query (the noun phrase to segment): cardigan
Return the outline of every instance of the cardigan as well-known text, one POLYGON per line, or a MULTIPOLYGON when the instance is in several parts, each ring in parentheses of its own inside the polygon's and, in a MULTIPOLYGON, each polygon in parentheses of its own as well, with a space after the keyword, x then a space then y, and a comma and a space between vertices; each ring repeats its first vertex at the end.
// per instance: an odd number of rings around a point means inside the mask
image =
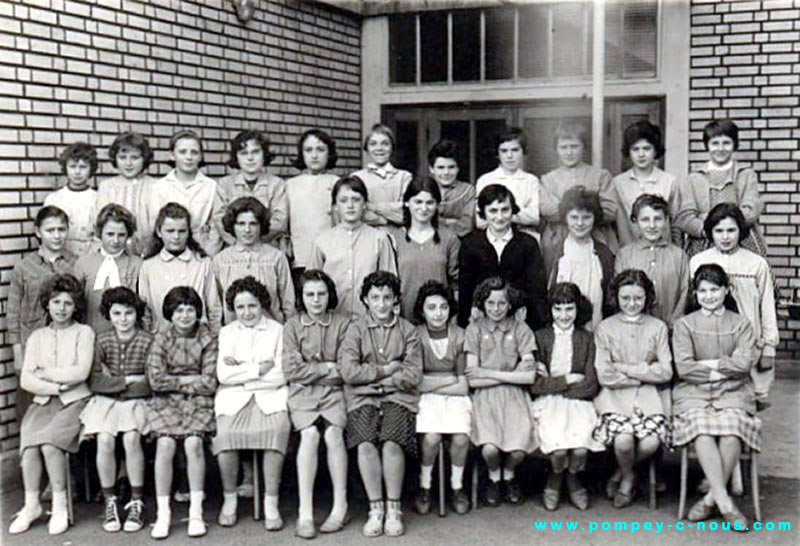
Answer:
MULTIPOLYGON (((584 379, 576 383, 568 384, 564 376, 557 377, 539 376, 530 388, 531 394, 535 396, 558 394, 570 399, 591 400, 597 395, 599 388, 594 365, 595 355, 594 336, 586 330, 575 328, 571 334, 572 344, 572 361, 570 372, 584 374, 584 379)), ((552 358, 552 352, 555 341, 555 333, 552 325, 535 331, 537 349, 536 360, 543 363, 549 371, 552 358)))
MULTIPOLYGON (((599 259, 602 271, 601 287, 604 295, 608 293, 607 288, 614 276, 614 265, 615 257, 609 247, 595 239, 593 240, 594 248, 594 253, 599 259)), ((559 262, 564 254, 564 245, 562 242, 557 254, 554 255, 554 262, 549 265, 548 272, 548 286, 552 287, 556 284, 558 276, 558 268, 559 262)), ((610 310, 604 301, 602 313, 602 317, 606 317, 611 314, 610 310)))
POLYGON ((534 330, 547 325, 549 313, 545 303, 547 291, 544 265, 537 241, 532 237, 513 228, 513 236, 505 247, 499 260, 495 249, 489 241, 485 232, 476 230, 463 239, 459 254, 459 296, 458 323, 463 329, 467 326, 470 318, 474 291, 480 282, 490 277, 498 276, 508 281, 513 287, 522 292, 522 303, 527 309, 526 323, 534 330))

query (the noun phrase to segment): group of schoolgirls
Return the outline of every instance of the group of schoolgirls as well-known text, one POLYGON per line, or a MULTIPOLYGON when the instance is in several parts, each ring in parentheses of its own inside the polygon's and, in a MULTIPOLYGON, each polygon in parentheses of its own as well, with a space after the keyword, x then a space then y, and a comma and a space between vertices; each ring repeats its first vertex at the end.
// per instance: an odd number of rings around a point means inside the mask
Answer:
POLYGON ((456 145, 439 141, 429 153, 430 176, 416 177, 391 165, 395 137, 387 127, 377 124, 366 138, 367 168, 340 179, 329 171, 336 164, 336 144, 323 130, 308 130, 298 141, 296 166, 303 173, 285 182, 265 170, 272 157, 265 134, 247 130, 233 138, 230 164, 238 172, 217 182, 202 174, 203 144, 196 133, 181 130, 170 141, 171 172, 158 181, 145 175, 154 154, 141 134, 125 133, 113 142, 108 156, 120 174, 92 189, 89 182, 97 167, 97 154, 89 144, 70 145, 60 159, 69 183, 49 196, 34 222, 40 249, 25 256, 12 272, 7 319, 22 390, 18 398, 25 503, 9 530, 21 534, 41 515, 40 490, 44 469, 52 490, 51 534, 67 530, 65 453, 75 453, 80 439, 97 438, 97 469, 105 502, 104 530, 137 532, 144 524, 142 437, 155 439, 156 514, 151 536, 164 539, 170 533, 173 463, 180 440, 189 487, 189 536, 204 536, 204 440, 209 439, 220 468, 224 497, 217 521, 222 527, 236 524, 239 470, 252 479, 253 468, 238 459, 241 449, 263 452, 265 528, 282 529, 278 492, 290 430, 301 433, 297 459, 299 508, 295 534, 306 539, 347 525, 347 448, 354 448, 369 507, 365 536, 400 536, 404 531, 401 503, 406 458, 420 456, 420 486, 414 507, 422 514, 430 510, 433 463, 443 434, 449 439, 452 510, 462 515, 471 509, 462 479, 470 444, 477 445, 489 472, 482 498, 488 506, 525 500, 514 471, 529 453, 539 449, 553 465, 542 496, 546 509, 557 509, 565 480, 569 499, 579 510, 588 508, 588 493, 579 478, 589 452, 612 446, 618 463, 605 488, 617 507, 630 505, 636 490, 634 466, 664 446, 694 444, 710 489, 689 512, 689 519, 708 519, 716 509, 737 528, 746 526, 725 485, 743 447, 760 449, 756 397, 764 406, 777 342, 773 283, 757 221, 762 208, 754 172, 735 163, 738 128, 725 120, 711 122, 703 132, 710 159, 705 169, 681 183, 655 166, 663 151, 659 128, 645 121, 626 128, 624 153, 634 167, 616 177, 582 162, 585 128, 569 122, 559 126, 554 141, 561 166, 539 179, 522 168, 527 146, 524 133, 513 127, 495 139, 499 166, 472 185, 459 181, 456 145), (324 438, 333 491, 331 513, 318 529, 312 515, 319 439, 324 438), (116 493, 116 438, 122 439, 131 493, 123 525, 116 493), (311 196, 330 194, 330 204, 311 196))

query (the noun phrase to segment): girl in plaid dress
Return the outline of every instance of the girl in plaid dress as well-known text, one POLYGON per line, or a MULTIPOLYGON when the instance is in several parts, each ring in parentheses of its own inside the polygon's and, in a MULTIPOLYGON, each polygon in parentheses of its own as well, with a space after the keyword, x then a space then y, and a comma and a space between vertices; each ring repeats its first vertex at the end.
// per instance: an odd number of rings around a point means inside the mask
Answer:
POLYGON ((609 288, 609 303, 618 312, 600 323, 595 331, 595 368, 601 389, 594 402, 601 421, 593 432, 594 439, 613 447, 618 467, 606 485, 606 495, 613 499, 615 508, 624 508, 632 503, 635 490, 634 465, 651 457, 662 444, 668 443, 669 419, 657 386, 669 382, 672 376, 672 357, 669 346, 667 325, 649 314, 655 298, 653 284, 643 271, 632 269, 622 272, 614 278, 609 288))
POLYGON ((170 493, 172 484, 173 464, 177 440, 182 439, 186 457, 190 496, 188 534, 193 538, 207 533, 202 511, 205 465, 203 439, 215 431, 214 396, 217 387, 216 366, 218 349, 217 339, 205 324, 199 322, 203 309, 203 302, 195 289, 185 286, 171 288, 164 299, 162 313, 170 325, 157 334, 151 347, 147 363, 147 376, 154 394, 150 408, 148 423, 151 433, 157 437, 155 470, 157 517, 151 533, 152 538, 165 538, 169 535, 170 517, 170 493))
POLYGON ((755 415, 756 409, 753 382, 749 373, 758 360, 759 352, 752 326, 747 318, 735 312, 737 306, 731 297, 728 275, 718 264, 708 264, 698 267, 693 280, 693 307, 697 310, 676 322, 673 335, 673 346, 678 380, 673 389, 674 445, 683 446, 692 443, 703 471, 710 484, 710 490, 689 511, 688 520, 699 521, 710 517, 715 505, 734 530, 743 531, 749 524, 729 495, 726 484, 737 466, 743 444, 756 451, 760 450, 760 421, 755 415))

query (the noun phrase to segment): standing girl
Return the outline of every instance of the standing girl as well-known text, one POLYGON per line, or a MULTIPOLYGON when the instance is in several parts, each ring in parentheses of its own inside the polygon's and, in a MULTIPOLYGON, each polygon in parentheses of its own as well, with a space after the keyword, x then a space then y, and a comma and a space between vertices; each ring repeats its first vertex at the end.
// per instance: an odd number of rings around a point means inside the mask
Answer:
POLYGON ((476 191, 474 186, 467 182, 459 181, 458 149, 456 142, 449 140, 440 140, 431 149, 428 154, 429 175, 435 179, 441 194, 441 201, 438 208, 441 221, 444 227, 449 228, 460 237, 464 237, 473 230, 474 226, 476 198, 476 191))
MULTIPOLYGON (((240 197, 229 204, 223 218, 223 225, 226 232, 235 237, 236 243, 213 257, 214 274, 221 289, 225 294, 235 280, 248 276, 252 276, 267 288, 272 306, 266 310, 274 320, 282 323, 294 313, 295 295, 288 261, 284 253, 272 246, 262 242, 262 238, 269 230, 269 213, 260 201, 252 197, 240 197)), ((233 322, 233 311, 230 307, 225 314, 225 323, 233 322)))
POLYGON ((320 270, 307 269, 300 275, 298 285, 300 296, 298 303, 299 314, 288 321, 284 328, 284 372, 290 384, 288 404, 293 427, 300 432, 300 445, 297 455, 299 510, 295 534, 300 537, 309 539, 317 536, 313 516, 313 492, 318 462, 318 450, 320 435, 324 437, 327 453, 327 461, 333 488, 333 504, 330 514, 320 528, 323 533, 337 532, 343 528, 348 518, 347 487, 347 454, 343 435, 347 420, 342 378, 340 374, 338 360, 349 320, 346 316, 333 311, 338 305, 336 288, 330 277, 320 270))
POLYGON ((216 365, 219 386, 214 403, 217 433, 213 442, 213 451, 218 459, 223 487, 224 500, 218 519, 220 526, 233 526, 237 519, 237 482, 240 450, 263 450, 264 494, 264 524, 268 531, 279 531, 284 524, 278 508, 280 481, 290 430, 287 403, 288 392, 282 366, 282 325, 266 316, 270 305, 270 296, 265 287, 251 275, 233 282, 226 293, 226 303, 237 319, 221 329, 219 336, 219 352, 216 365))
POLYGON ((138 290, 139 294, 148 306, 148 310, 152 315, 149 328, 152 333, 168 325, 169 320, 162 316, 163 303, 165 296, 170 289, 178 285, 190 286, 203 296, 208 326, 214 334, 219 331, 222 314, 220 298, 213 272, 212 262, 194 239, 191 229, 191 217, 187 209, 176 203, 168 203, 157 214, 153 236, 153 247, 141 267, 139 277, 138 290))
POLYGON ((546 510, 558 509, 565 470, 567 473, 567 486, 570 502, 581 511, 588 508, 588 493, 577 476, 585 468, 588 451, 603 451, 603 445, 592 439, 592 432, 597 423, 597 415, 592 401, 599 389, 594 367, 595 347, 592 334, 582 328, 591 318, 591 305, 574 283, 558 283, 551 289, 548 298, 551 310, 552 325, 536 331, 537 355, 541 362, 541 375, 530 389, 535 398, 532 408, 539 449, 544 454, 549 456, 552 468, 543 493, 543 502, 546 510))
POLYGON ((443 435, 449 436, 451 469, 452 504, 455 513, 466 514, 470 507, 468 498, 463 488, 463 474, 470 442, 472 404, 469 395, 469 387, 465 376, 466 358, 464 351, 464 331, 449 320, 455 314, 455 302, 452 295, 452 291, 437 281, 428 281, 420 288, 415 305, 415 313, 420 324, 417 329, 422 349, 423 363, 423 378, 419 389, 421 393, 416 428, 417 434, 422 434, 421 453, 420 491, 416 503, 416 509, 421 514, 428 514, 431 506, 431 487, 433 467, 443 435))
POLYGON ((673 389, 674 445, 683 446, 693 443, 699 461, 712 489, 689 510, 688 519, 693 522, 708 519, 716 506, 735 531, 746 531, 749 522, 737 508, 727 489, 727 483, 738 464, 743 444, 756 451, 760 451, 760 435, 761 421, 755 415, 756 408, 751 372, 757 361, 759 353, 752 326, 746 317, 735 313, 735 304, 731 298, 728 276, 718 264, 704 264, 696 270, 693 282, 693 308, 700 308, 676 322, 673 338, 674 353, 678 379, 673 389))
POLYGON ((208 327, 199 320, 203 313, 203 303, 197 292, 189 286, 180 286, 170 289, 163 301, 163 315, 169 326, 156 334, 147 359, 147 377, 154 394, 150 402, 148 425, 150 432, 157 438, 156 447, 155 474, 157 513, 151 534, 152 538, 160 539, 168 537, 171 520, 170 497, 173 474, 173 462, 177 440, 183 440, 190 492, 188 531, 190 537, 203 536, 207 530, 203 517, 205 462, 203 440, 214 431, 214 398, 217 382, 215 371, 218 351, 217 339, 211 333, 208 327))
POLYGON ((695 207, 690 195, 682 195, 681 189, 675 177, 657 167, 656 162, 665 152, 660 128, 646 120, 641 120, 627 127, 624 132, 622 152, 623 158, 629 158, 632 163, 632 168, 616 176, 613 180, 617 200, 616 221, 620 247, 636 241, 638 234, 638 228, 630 218, 634 201, 638 196, 647 193, 659 195, 668 201, 670 218, 673 224, 665 227, 665 236, 677 244, 680 243, 681 235, 677 228, 686 231, 686 225, 695 207))
POLYGON ((629 507, 635 495, 635 480, 634 465, 653 456, 662 444, 668 444, 669 422, 657 386, 669 382, 672 376, 672 369, 667 327, 662 321, 649 315, 655 296, 652 281, 640 270, 625 270, 616 276, 609 287, 609 302, 616 314, 602 321, 595 331, 596 356, 595 365, 598 381, 602 388, 594 401, 596 409, 601 418, 593 433, 595 439, 614 449, 617 468, 606 485, 606 493, 617 508, 629 507))
POLYGON ((301 174, 288 180, 287 187, 290 215, 289 229, 291 237, 293 260, 293 276, 297 280, 310 261, 312 244, 317 236, 334 225, 331 204, 325 199, 310 199, 309 196, 330 195, 333 186, 339 177, 329 171, 335 167, 338 158, 335 141, 325 132, 319 129, 310 129, 301 135, 297 144, 297 154, 294 164, 301 174))
POLYGON ((9 529, 9 534, 17 534, 28 530, 31 524, 43 514, 39 493, 44 468, 52 488, 52 510, 47 531, 52 535, 62 534, 68 527, 68 514, 66 486, 69 479, 65 453, 77 453, 80 428, 80 415, 90 394, 86 381, 92 365, 94 334, 90 327, 79 322, 83 319, 86 304, 80 282, 70 274, 57 274, 44 283, 40 295, 40 303, 46 314, 48 325, 35 330, 28 339, 21 376, 21 388, 34 395, 33 402, 24 415, 20 429, 20 444, 22 475, 25 494, 25 505, 17 514, 9 529))
POLYGON ((89 385, 94 394, 81 415, 83 437, 97 436, 97 450, 96 465, 105 502, 103 529, 108 532, 117 532, 122 528, 114 485, 117 477, 116 462, 116 437, 121 435, 125 453, 125 465, 131 486, 131 500, 125 507, 128 512, 123 531, 134 532, 143 527, 143 511, 144 457, 141 441, 142 435, 147 434, 147 401, 151 392, 145 373, 147 355, 154 337, 141 329, 145 306, 131 289, 121 286, 104 291, 99 310, 113 328, 99 334, 96 338, 94 360, 89 385))
POLYGON ((153 159, 153 153, 146 138, 137 132, 128 131, 116 137, 109 149, 108 154, 112 166, 118 170, 118 176, 103 180, 99 185, 96 206, 98 211, 112 202, 130 211, 136 220, 137 232, 128 242, 132 254, 140 255, 145 252, 152 232, 154 217, 150 217, 148 208, 155 179, 151 178, 146 172, 153 159))
POLYGON ((583 186, 589 190, 598 194, 601 205, 601 213, 595 220, 593 237, 613 250, 617 249, 617 239, 613 226, 616 216, 616 200, 610 173, 606 170, 595 167, 584 162, 584 154, 587 143, 587 130, 583 123, 576 121, 562 121, 555 129, 554 142, 559 164, 557 168, 542 176, 540 190, 540 211, 544 226, 541 239, 543 255, 546 263, 552 263, 555 254, 559 252, 568 232, 560 213, 560 204, 566 192, 577 186, 583 186))
POLYGON ((578 186, 566 191, 559 205, 562 222, 567 228, 567 234, 560 248, 551 256, 555 260, 550 264, 549 275, 550 286, 563 282, 571 282, 576 284, 592 305, 592 320, 586 324, 587 329, 593 330, 605 315, 604 302, 604 295, 613 276, 614 266, 614 255, 608 247, 593 238, 593 226, 603 217, 598 194, 582 186, 578 186))
POLYGON ((86 298, 88 303, 87 316, 87 323, 98 333, 110 328, 111 324, 100 310, 101 300, 105 290, 121 286, 136 290, 142 259, 131 253, 127 243, 137 230, 136 220, 129 210, 114 203, 110 203, 101 209, 97 217, 96 230, 100 237, 101 245, 99 250, 89 252, 79 257, 74 266, 76 277, 84 283, 86 298))
POLYGON ((323 270, 335 283, 339 297, 339 304, 337 310, 347 315, 363 315, 365 311, 359 297, 363 281, 368 274, 380 270, 396 273, 395 255, 390 237, 387 233, 364 224, 364 213, 368 198, 367 190, 362 180, 354 176, 340 178, 335 184, 331 193, 333 208, 340 221, 333 227, 321 233, 314 241, 311 252, 311 259, 307 267, 323 270))
POLYGON ((363 148, 368 157, 368 162, 365 168, 350 175, 362 180, 368 192, 370 199, 366 206, 364 222, 371 226, 380 227, 401 226, 403 221, 403 202, 402 197, 406 187, 410 182, 413 176, 407 171, 398 169, 390 163, 396 144, 395 135, 390 128, 380 123, 376 123, 371 129, 364 142, 363 148))
POLYGON ((690 270, 694 274, 702 264, 719 264, 729 276, 733 288, 732 293, 740 313, 750 321, 756 340, 756 345, 760 352, 758 365, 751 370, 757 404, 760 410, 768 407, 767 397, 775 374, 774 368, 776 351, 779 340, 773 283, 768 262, 757 254, 741 247, 740 242, 748 238, 749 230, 743 213, 739 207, 732 203, 721 203, 711 209, 704 223, 704 229, 707 239, 715 245, 690 259, 690 270))
MULTIPOLYGON (((192 233, 205 253, 212 256, 223 247, 222 230, 220 222, 224 206, 224 196, 218 184, 199 170, 203 165, 203 152, 202 143, 198 134, 189 130, 182 130, 172 136, 169 143, 170 165, 174 168, 153 186, 148 212, 150 218, 156 218, 165 205, 172 202, 180 204, 190 213, 192 233)), ((159 242, 152 241, 157 247, 159 242)), ((147 254, 153 255, 149 250, 147 254)))
POLYGON ((458 279, 458 255, 460 244, 457 236, 447 228, 440 228, 438 209, 441 199, 437 183, 430 177, 414 178, 404 192, 403 227, 399 230, 395 239, 399 275, 403 289, 402 308, 402 315, 405 319, 413 322, 417 320, 414 313, 416 296, 421 286, 429 280, 434 280, 446 285, 455 286, 458 279))
POLYGON ((472 396, 473 406, 472 441, 480 450, 489 470, 489 480, 485 493, 485 503, 493 507, 499 505, 501 478, 505 485, 505 500, 512 504, 522 504, 525 499, 515 476, 515 469, 533 448, 533 427, 526 388, 533 384, 536 376, 534 355, 536 341, 533 333, 526 324, 512 317, 519 300, 518 292, 504 278, 492 277, 482 282, 475 291, 474 306, 482 310, 485 315, 472 321, 466 330, 464 348, 467 360, 466 376, 470 387, 475 390, 472 396))

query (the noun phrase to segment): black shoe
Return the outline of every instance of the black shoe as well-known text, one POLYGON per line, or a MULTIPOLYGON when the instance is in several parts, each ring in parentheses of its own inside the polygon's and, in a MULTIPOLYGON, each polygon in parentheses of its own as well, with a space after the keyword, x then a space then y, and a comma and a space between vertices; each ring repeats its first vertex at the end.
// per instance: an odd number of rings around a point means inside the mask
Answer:
POLYGON ((429 513, 431 508, 431 488, 420 488, 418 495, 415 501, 415 508, 417 512, 422 515, 425 515, 429 513))
POLYGON ((519 486, 518 482, 515 480, 509 480, 506 485, 506 493, 505 498, 507 503, 514 505, 520 505, 524 503, 525 499, 519 486))
POLYGON ((487 506, 491 507, 495 507, 499 505, 500 501, 500 483, 489 480, 486 487, 485 494, 485 502, 487 506))
POLYGON ((470 502, 467 495, 462 488, 461 489, 453 490, 452 507, 455 513, 461 515, 468 513, 470 509, 470 502))

